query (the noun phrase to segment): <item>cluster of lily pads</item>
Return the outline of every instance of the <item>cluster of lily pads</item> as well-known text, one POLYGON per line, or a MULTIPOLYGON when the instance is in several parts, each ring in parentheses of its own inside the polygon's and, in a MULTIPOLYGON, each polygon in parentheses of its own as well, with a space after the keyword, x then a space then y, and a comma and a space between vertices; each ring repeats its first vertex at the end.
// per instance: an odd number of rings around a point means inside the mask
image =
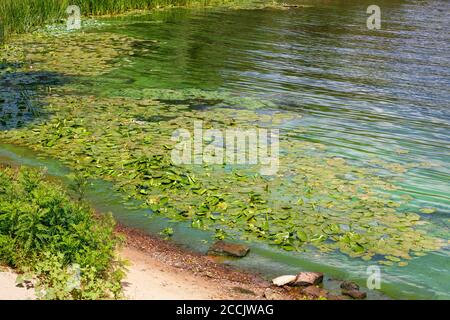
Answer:
MULTIPOLYGON (((419 256, 442 247, 445 242, 426 233, 421 226, 426 224, 419 214, 402 209, 408 199, 394 200, 390 191, 398 189, 388 176, 379 174, 380 169, 400 173, 406 169, 398 165, 373 163, 365 168, 349 163, 344 159, 327 155, 324 145, 296 139, 282 130, 283 124, 300 118, 297 113, 279 110, 269 102, 253 98, 243 98, 230 93, 193 90, 163 90, 149 89, 138 91, 130 89, 94 95, 79 82, 68 81, 58 86, 50 86, 45 90, 36 88, 40 103, 40 115, 25 126, 0 132, 0 139, 5 142, 26 146, 39 153, 51 156, 91 177, 112 181, 125 197, 139 200, 154 213, 175 220, 191 221, 192 227, 215 231, 216 238, 237 237, 253 241, 261 241, 278 246, 286 250, 304 250, 312 246, 323 252, 340 251, 352 257, 359 257, 365 260, 375 259, 383 264, 404 266, 413 254, 419 256), (171 140, 172 132, 180 128, 192 130, 194 121, 202 120, 205 127, 219 129, 234 127, 243 129, 259 127, 280 129, 280 168, 276 176, 263 176, 259 174, 259 165, 174 165, 170 159, 175 142, 171 140), (197 104, 209 106, 204 108, 196 108, 197 104)), ((36 36, 26 35, 11 46, 25 51, 23 63, 10 72, 21 72, 27 68, 84 78, 97 77, 130 61, 122 59, 131 49, 134 39, 110 34, 87 33, 83 35, 36 36)), ((9 55, 3 53, 3 60, 14 62, 9 55)))

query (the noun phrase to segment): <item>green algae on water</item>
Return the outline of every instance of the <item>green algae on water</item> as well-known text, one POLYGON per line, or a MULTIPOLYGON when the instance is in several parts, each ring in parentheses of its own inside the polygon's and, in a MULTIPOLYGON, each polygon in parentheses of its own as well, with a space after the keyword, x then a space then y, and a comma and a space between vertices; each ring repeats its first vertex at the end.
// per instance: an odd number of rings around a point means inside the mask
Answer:
MULTIPOLYGON (((312 247, 323 252, 339 251, 349 256, 366 260, 377 259, 381 264, 405 266, 404 259, 438 249, 444 245, 444 241, 426 233, 422 228, 427 223, 417 212, 406 212, 400 209, 409 199, 403 198, 394 200, 389 192, 400 189, 387 175, 379 175, 379 164, 394 177, 408 169, 392 163, 377 163, 364 168, 353 165, 342 158, 328 156, 321 144, 295 140, 282 131, 280 138, 280 168, 276 176, 261 176, 258 165, 235 166, 227 164, 175 166, 171 160, 170 153, 175 143, 170 139, 175 130, 181 128, 191 130, 195 121, 202 120, 206 128, 225 129, 229 127, 250 128, 282 128, 282 124, 301 117, 293 112, 276 110, 272 103, 256 99, 238 97, 226 92, 191 90, 168 90, 144 89, 140 93, 128 88, 122 92, 94 95, 83 92, 83 83, 67 83, 38 93, 42 106, 41 115, 25 126, 0 132, 2 141, 26 146, 38 152, 55 158, 91 177, 109 180, 128 198, 141 200, 143 206, 158 214, 175 221, 190 221, 193 228, 215 231, 216 239, 231 237, 267 243, 289 251, 306 249, 312 247), (196 103, 207 104, 208 108, 195 108, 196 103)), ((108 34, 86 34, 79 36, 69 34, 56 37, 46 36, 39 37, 27 36, 23 40, 25 63, 10 72, 20 72, 32 65, 36 70, 56 72, 85 79, 99 76, 128 61, 124 59, 136 39, 108 34), (74 69, 71 59, 75 53, 79 66, 74 69), (96 46, 101 42, 102 54, 96 52, 96 46)), ((15 54, 7 54, 2 57, 9 61, 15 54)))

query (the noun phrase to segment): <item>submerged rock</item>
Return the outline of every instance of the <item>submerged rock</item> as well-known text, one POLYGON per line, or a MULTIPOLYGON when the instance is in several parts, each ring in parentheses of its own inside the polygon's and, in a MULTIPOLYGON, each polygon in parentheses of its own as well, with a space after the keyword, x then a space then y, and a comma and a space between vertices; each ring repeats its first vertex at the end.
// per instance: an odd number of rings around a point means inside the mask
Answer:
POLYGON ((351 281, 343 281, 340 286, 343 289, 348 291, 355 290, 359 290, 359 285, 351 281))
POLYGON ((208 254, 215 255, 225 255, 237 257, 243 257, 247 255, 250 250, 247 246, 239 244, 228 243, 223 241, 217 241, 217 242, 213 244, 210 248, 208 252, 208 254))
POLYGON ((324 298, 328 297, 328 291, 326 290, 313 285, 302 289, 302 294, 309 296, 307 297, 316 298, 322 297, 324 298))
POLYGON ((323 273, 315 272, 302 272, 297 275, 293 285, 298 286, 308 286, 317 285, 323 282, 323 273))
POLYGON ((272 282, 274 285, 279 286, 289 285, 294 283, 296 281, 297 277, 294 275, 284 275, 273 279, 272 282))
POLYGON ((343 289, 342 292, 343 295, 346 295, 354 299, 365 299, 367 295, 366 293, 358 290, 349 290, 343 289))

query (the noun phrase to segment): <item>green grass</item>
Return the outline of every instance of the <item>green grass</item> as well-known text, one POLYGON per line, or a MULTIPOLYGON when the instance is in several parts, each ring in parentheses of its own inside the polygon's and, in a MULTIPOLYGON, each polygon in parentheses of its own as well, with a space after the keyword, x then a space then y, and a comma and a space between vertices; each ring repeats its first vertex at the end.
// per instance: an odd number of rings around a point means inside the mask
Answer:
POLYGON ((123 263, 116 258, 116 250, 121 241, 114 233, 114 220, 109 215, 95 216, 93 211, 79 201, 74 201, 56 184, 48 181, 40 171, 24 168, 0 167, 0 264, 9 265, 21 273, 17 283, 33 283, 38 297, 44 299, 111 299, 121 297, 121 286, 120 282, 124 275, 123 263))
MULTIPOLYGON (((20 33, 29 32, 37 27, 45 24, 58 22, 67 17, 66 8, 70 5, 78 5, 83 16, 97 15, 116 14, 126 12, 130 10, 141 10, 173 5, 174 6, 182 6, 196 4, 208 4, 209 0, 0 0, 0 19, 3 26, 5 36, 15 33, 20 33)), ((2 28, 0 26, 0 33, 2 28)))

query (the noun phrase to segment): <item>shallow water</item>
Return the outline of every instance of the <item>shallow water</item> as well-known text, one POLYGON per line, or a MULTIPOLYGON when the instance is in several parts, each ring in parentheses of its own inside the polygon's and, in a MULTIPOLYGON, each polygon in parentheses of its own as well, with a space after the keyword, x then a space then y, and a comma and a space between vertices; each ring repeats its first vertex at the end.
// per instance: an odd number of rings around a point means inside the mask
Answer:
MULTIPOLYGON (((251 97, 270 102, 270 107, 297 113, 303 117, 284 124, 283 129, 294 139, 319 142, 327 146, 326 153, 339 156, 364 167, 375 158, 406 165, 419 162, 423 165, 398 174, 403 191, 414 198, 408 210, 426 206, 438 209, 433 215, 424 215, 439 236, 449 240, 450 196, 450 82, 449 19, 445 16, 450 9, 448 1, 378 1, 382 11, 382 30, 370 31, 366 29, 366 9, 371 1, 296 1, 312 7, 284 10, 271 8, 254 10, 220 9, 179 9, 157 12, 147 15, 104 20, 106 25, 90 32, 110 32, 126 34, 145 40, 128 59, 128 64, 97 79, 88 79, 94 94, 119 95, 129 89, 137 91, 151 88, 183 90, 198 89, 231 93, 243 97, 251 97)), ((339 253, 325 254, 313 252, 301 253, 284 252, 276 248, 254 243, 250 257, 229 263, 261 271, 268 276, 306 269, 322 271, 331 277, 349 278, 365 285, 367 267, 373 263, 351 258, 339 253)), ((450 299, 450 259, 448 247, 421 257, 414 257, 406 267, 382 266, 382 291, 392 298, 450 299)), ((108 192, 108 185, 99 182, 91 191, 91 200, 100 209, 113 211, 120 221, 155 233, 167 222, 175 229, 174 239, 199 250, 205 250, 204 233, 187 227, 185 223, 170 223, 163 220, 150 220, 145 210, 131 209, 123 210, 120 200, 108 192)), ((3 157, 39 166, 33 157, 19 150, 5 146, 1 149, 3 157)), ((214 108, 205 101, 194 103, 191 107, 214 108)), ((54 169, 54 175, 64 174, 64 168, 54 169)), ((39 165, 50 165, 47 159, 39 165)), ((377 293, 370 293, 370 297, 377 298, 377 293)))

